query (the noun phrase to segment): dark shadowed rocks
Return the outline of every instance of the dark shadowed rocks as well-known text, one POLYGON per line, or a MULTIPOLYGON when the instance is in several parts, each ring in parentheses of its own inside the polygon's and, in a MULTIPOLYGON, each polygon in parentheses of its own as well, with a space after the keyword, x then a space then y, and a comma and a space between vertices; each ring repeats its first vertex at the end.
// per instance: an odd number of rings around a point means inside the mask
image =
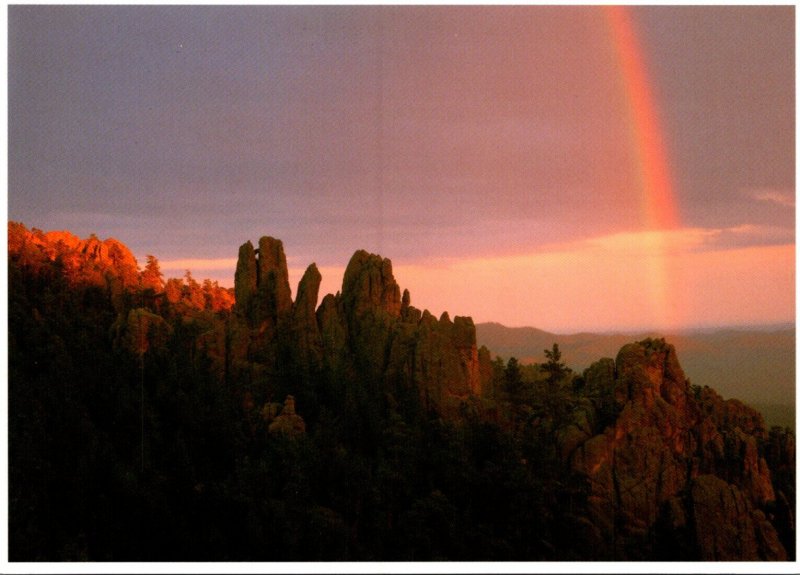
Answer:
POLYGON ((739 488, 714 475, 700 475, 692 480, 683 494, 670 500, 665 507, 657 528, 661 539, 659 552, 666 559, 674 559, 713 561, 760 561, 769 560, 786 561, 787 555, 775 529, 762 511, 754 506, 750 498, 739 488))
POLYGON ((316 373, 337 381, 347 381, 373 389, 388 385, 388 389, 418 389, 419 396, 426 405, 456 412, 458 404, 482 393, 482 383, 491 377, 490 353, 478 354, 474 324, 470 318, 458 317, 451 321, 446 312, 438 319, 413 307, 407 289, 402 295, 393 274, 390 260, 362 251, 355 252, 345 271, 341 294, 325 296, 317 308, 321 275, 312 263, 299 283, 296 301, 292 305, 288 288, 285 258, 280 242, 271 238, 261 238, 258 251, 248 242, 241 247, 236 276, 237 316, 251 327, 250 357, 262 366, 260 374, 293 374, 307 381, 316 373))
MULTIPOLYGON (((692 388, 685 376, 674 347, 661 339, 649 339, 621 347, 616 359, 604 358, 583 372, 584 397, 573 402, 553 433, 556 454, 572 475, 586 479, 585 510, 572 518, 592 538, 595 558, 645 559, 672 541, 686 558, 786 558, 785 542, 794 529, 790 503, 794 494, 777 496, 766 457, 767 437, 760 414, 738 401, 723 399, 709 389, 692 388), (741 522, 733 532, 719 522, 741 522), (721 507, 713 512, 704 507, 717 500, 721 507)), ((409 291, 400 291, 389 260, 360 250, 353 255, 345 271, 341 294, 325 296, 316 308, 321 277, 315 265, 309 266, 298 287, 297 301, 291 302, 282 247, 279 241, 263 237, 256 252, 248 243, 242 246, 237 274, 237 307, 253 328, 253 357, 274 358, 263 373, 281 373, 281 344, 288 350, 289 373, 300 374, 309 386, 314 373, 345 386, 364 386, 372 392, 394 395, 412 392, 424 407, 456 420, 466 404, 493 395, 490 351, 477 349, 475 326, 469 317, 451 317, 445 312, 439 318, 412 306, 409 291)), ((270 430, 288 426, 292 408, 270 421, 270 430)), ((775 461, 787 459, 776 438, 771 452, 775 461)))
POLYGON ((341 297, 343 315, 346 323, 354 364, 363 378, 367 381, 376 384, 381 380, 385 371, 393 324, 400 318, 401 302, 400 291, 392 272, 391 260, 360 250, 353 255, 344 273, 341 297))
MULTIPOLYGON (((341 292, 320 299, 321 274, 313 263, 304 273, 292 303, 283 244, 269 236, 241 246, 236 270, 235 309, 214 302, 214 286, 191 279, 144 282, 126 248, 114 240, 80 239, 66 232, 44 233, 9 224, 9 249, 17 324, 10 347, 20 358, 41 339, 47 344, 27 359, 25 371, 35 376, 15 389, 24 394, 34 385, 28 404, 36 409, 43 394, 54 390, 47 414, 79 406, 66 425, 86 431, 90 412, 124 441, 145 421, 157 441, 169 441, 174 420, 187 432, 175 433, 172 451, 163 450, 167 474, 176 458, 186 485, 201 485, 194 476, 219 477, 217 493, 235 494, 227 510, 266 505, 264 526, 289 508, 306 525, 305 500, 318 520, 301 539, 316 544, 316 526, 339 521, 352 535, 354 557, 379 557, 381 549, 411 541, 411 556, 440 530, 447 533, 452 558, 464 558, 487 537, 495 539, 485 557, 549 559, 783 560, 795 558, 795 439, 790 429, 766 429, 761 414, 738 400, 726 400, 711 389, 689 385, 672 345, 654 338, 622 346, 616 357, 597 360, 578 377, 550 378, 542 367, 492 361, 488 348, 477 348, 475 326, 470 318, 431 313, 411 306, 411 293, 399 289, 389 260, 360 250, 349 261, 341 292), (73 370, 74 390, 63 396, 58 379, 64 370, 73 370), (380 546, 361 556, 358 545, 367 544, 373 530, 380 546), (94 349, 81 343, 94 341, 105 360, 93 365, 94 349), (104 416, 107 399, 119 403, 115 417, 104 416), (89 315, 49 321, 75 308, 89 315), (209 469, 190 465, 195 453, 204 459, 209 469), (107 379, 102 371, 118 363, 116 376, 107 379), (95 322, 103 328, 89 338, 86 330, 95 322), (184 438, 203 437, 189 450, 184 438), (128 431, 114 419, 128 417, 128 431), (43 367, 54 375, 39 381, 43 367), (295 411, 295 397, 303 409, 303 418, 295 411), (74 358, 93 364, 85 371, 74 358), (336 511, 316 513, 330 504, 336 511), (272 464, 285 457, 286 467, 272 464)), ((256 528, 251 539, 257 547, 279 531, 256 528)), ((53 417, 16 418, 18 428, 53 417)), ((110 448, 97 457, 99 471, 108 467, 110 448)), ((64 457, 63 477, 80 457, 64 457)), ((42 426, 36 436, 59 439, 42 426)), ((37 463, 27 477, 37 477, 43 467, 37 463)), ((79 469, 75 487, 89 476, 79 469)), ((28 456, 27 444, 21 442, 18 455, 28 456)), ((144 501, 152 491, 136 486, 144 501)))
POLYGON ((290 437, 296 437, 304 434, 306 426, 303 418, 296 414, 295 409, 295 400, 293 396, 289 395, 286 399, 282 410, 278 416, 273 419, 268 428, 269 434, 283 434, 290 437))
POLYGON ((322 344, 319 326, 317 322, 316 311, 320 285, 322 277, 315 264, 312 263, 306 270, 298 286, 297 298, 293 306, 291 327, 292 333, 294 360, 303 372, 315 371, 319 369, 322 357, 322 344))
POLYGON ((323 369, 331 377, 338 377, 345 372, 350 359, 348 353, 347 330, 341 307, 341 297, 327 293, 316 312, 316 316, 322 348, 323 369))
POLYGON ((417 324, 411 362, 414 367, 413 372, 414 383, 418 386, 424 404, 441 408, 452 413, 461 402, 472 396, 481 396, 481 370, 478 351, 476 344, 474 324, 470 318, 455 317, 455 321, 451 321, 447 313, 443 313, 439 320, 425 310, 417 324))
POLYGON ((255 250, 249 241, 240 246, 235 276, 236 311, 239 315, 248 319, 254 327, 274 329, 291 315, 292 307, 291 291, 288 280, 288 270, 282 242, 272 237, 265 236, 259 239, 259 248, 255 250))
POLYGON ((292 309, 291 291, 288 279, 288 268, 282 242, 269 236, 264 236, 259 239, 258 260, 258 314, 262 319, 266 319, 276 325, 288 317, 292 309))
POLYGON ((374 254, 370 254, 363 250, 356 251, 347 266, 343 279, 342 294, 343 303, 348 316, 356 317, 379 310, 386 313, 390 317, 399 317, 401 307, 401 299, 399 287, 393 275, 391 261, 374 254))
POLYGON ((235 276, 235 292, 236 304, 235 309, 240 315, 252 314, 252 300, 255 295, 258 283, 258 270, 256 258, 256 253, 251 242, 247 241, 241 247, 240 245, 235 276))
POLYGON ((662 340, 647 340, 622 347, 613 366, 604 359, 585 371, 587 392, 605 418, 612 418, 603 432, 580 443, 579 426, 570 434, 564 455, 570 457, 572 469, 588 478, 590 489, 587 502, 588 519, 605 535, 601 554, 608 558, 635 559, 649 556, 654 539, 657 547, 665 544, 659 537, 675 537, 687 559, 773 559, 787 556, 776 532, 762 510, 776 502, 769 469, 759 447, 764 438, 763 423, 755 411, 737 401, 724 401, 709 389, 694 394, 685 378, 673 347, 662 340), (613 386, 613 411, 608 405, 613 386), (661 530, 664 520, 670 527, 661 530), (736 527, 725 526, 736 521, 736 527))
POLYGON ((767 438, 762 416, 755 410, 735 399, 724 400, 715 391, 706 387, 700 391, 697 407, 703 418, 696 430, 699 446, 699 472, 714 474, 736 485, 749 494, 755 503, 762 505, 775 500, 770 471, 764 456, 759 449, 759 443, 765 442, 767 438))

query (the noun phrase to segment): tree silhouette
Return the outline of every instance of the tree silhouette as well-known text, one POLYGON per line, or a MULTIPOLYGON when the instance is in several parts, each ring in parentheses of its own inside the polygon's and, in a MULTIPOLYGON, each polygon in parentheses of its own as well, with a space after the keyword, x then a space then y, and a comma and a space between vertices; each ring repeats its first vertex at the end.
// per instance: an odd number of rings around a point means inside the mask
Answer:
POLYGON ((544 350, 545 356, 547 360, 542 368, 548 375, 548 382, 551 386, 559 383, 571 373, 571 369, 567 367, 565 363, 561 361, 561 353, 558 344, 554 342, 552 350, 544 350))

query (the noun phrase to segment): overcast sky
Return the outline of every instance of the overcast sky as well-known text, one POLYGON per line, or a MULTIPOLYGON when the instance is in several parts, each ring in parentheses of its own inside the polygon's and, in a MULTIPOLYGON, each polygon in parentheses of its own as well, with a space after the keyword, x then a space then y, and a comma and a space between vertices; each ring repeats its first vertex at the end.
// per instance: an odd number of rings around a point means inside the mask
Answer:
POLYGON ((312 260, 322 268, 325 292, 340 288, 342 267, 360 247, 393 259, 400 288, 410 288, 413 304, 429 310, 560 331, 776 322, 794 320, 795 138, 794 7, 632 7, 627 10, 641 49, 639 55, 658 118, 679 226, 656 232, 645 216, 631 104, 608 16, 598 7, 233 7, 9 6, 9 218, 44 230, 67 229, 81 236, 117 237, 138 255, 156 254, 166 275, 179 276, 188 265, 197 277, 211 277, 231 286, 238 245, 266 234, 283 239, 294 281, 312 260))

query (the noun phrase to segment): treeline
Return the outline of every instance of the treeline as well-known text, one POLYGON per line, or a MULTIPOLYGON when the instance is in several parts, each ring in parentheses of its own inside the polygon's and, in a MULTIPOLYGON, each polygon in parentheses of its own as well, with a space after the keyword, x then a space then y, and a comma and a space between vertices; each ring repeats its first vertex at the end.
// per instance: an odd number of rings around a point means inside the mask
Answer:
POLYGON ((309 374, 282 373, 280 389, 298 389, 297 411, 305 419, 306 433, 299 436, 268 433, 270 417, 260 406, 284 398, 253 389, 249 381, 221 380, 203 338, 214 332, 225 332, 230 313, 200 299, 197 281, 162 283, 155 259, 147 261, 143 282, 81 281, 64 272, 64 261, 11 253, 9 261, 9 330, 10 560, 259 560, 521 560, 581 557, 559 528, 567 479, 546 430, 519 425, 531 381, 516 372, 530 368, 496 359, 498 413, 515 412, 490 422, 469 412, 457 423, 425 410, 413 389, 401 396, 318 373, 313 391, 303 384, 309 374))
MULTIPOLYGON (((547 362, 533 366, 495 357, 480 396, 461 402, 458 412, 444 414, 404 377, 387 378, 367 365, 359 372, 281 344, 294 339, 296 324, 274 324, 274 336, 242 317, 213 283, 186 278, 164 282, 154 257, 140 273, 120 249, 110 258, 108 245, 65 238, 56 254, 52 236, 9 227, 9 556, 12 561, 338 561, 675 559, 704 558, 703 536, 686 527, 666 528, 668 517, 643 530, 626 509, 650 506, 650 499, 613 500, 609 513, 597 507, 604 479, 577 472, 570 459, 591 442, 600 468, 619 484, 654 472, 649 459, 636 461, 639 452, 663 453, 661 430, 678 422, 694 453, 675 453, 679 465, 699 465, 748 490, 762 458, 773 472, 765 488, 778 494, 750 516, 771 521, 758 532, 781 537, 756 553, 771 558, 793 556, 794 436, 786 429, 762 433, 755 415, 669 372, 670 384, 691 391, 668 404, 654 399, 642 366, 672 353, 662 339, 632 345, 628 374, 625 362, 603 359, 579 375, 569 370, 556 343, 546 353, 547 362), (627 416, 628 467, 608 470, 603 432, 627 416), (599 529, 606 520, 621 531, 617 539, 599 529), (658 409, 639 415, 647 400, 658 409)), ((691 508, 695 501, 672 499, 667 508, 691 508)), ((402 335, 400 322, 374 332, 402 335)))

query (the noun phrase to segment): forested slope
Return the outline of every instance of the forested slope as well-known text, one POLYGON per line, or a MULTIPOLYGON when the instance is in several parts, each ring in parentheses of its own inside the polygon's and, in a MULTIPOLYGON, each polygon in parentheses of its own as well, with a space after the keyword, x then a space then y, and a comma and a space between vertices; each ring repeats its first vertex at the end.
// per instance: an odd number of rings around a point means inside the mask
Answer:
POLYGON ((571 371, 556 345, 537 366, 500 360, 478 346, 471 318, 434 316, 411 305, 410 294, 397 286, 389 260, 359 250, 346 269, 341 293, 319 297, 320 272, 310 265, 292 300, 282 243, 268 236, 240 248, 234 293, 191 277, 163 282, 155 257, 141 271, 127 247, 113 240, 80 240, 67 233, 48 234, 9 224, 9 543, 11 560, 182 560, 595 560, 599 559, 782 560, 794 557, 794 435, 783 428, 766 429, 757 411, 686 381, 674 346, 657 338, 623 345, 615 359, 601 358, 581 373, 571 371))

